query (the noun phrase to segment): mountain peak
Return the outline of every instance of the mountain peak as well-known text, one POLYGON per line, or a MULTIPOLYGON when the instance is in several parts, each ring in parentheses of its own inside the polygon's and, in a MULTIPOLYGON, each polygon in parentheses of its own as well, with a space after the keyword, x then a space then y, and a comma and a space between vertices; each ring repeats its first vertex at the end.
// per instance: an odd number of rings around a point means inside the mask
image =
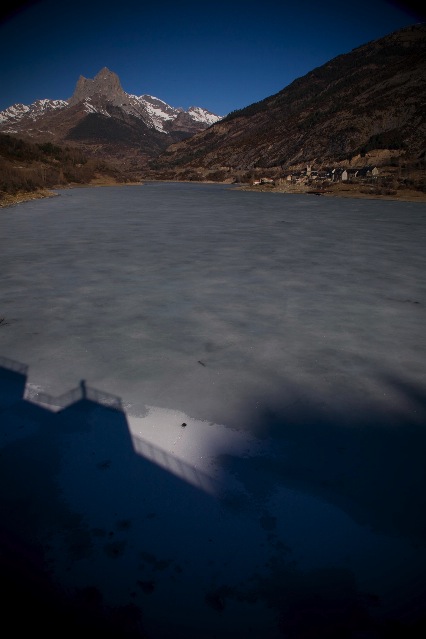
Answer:
POLYGON ((73 95, 69 101, 71 106, 89 98, 106 98, 110 101, 114 102, 115 100, 124 98, 125 94, 122 88, 118 75, 111 71, 107 67, 103 67, 93 79, 88 79, 81 75, 78 80, 73 95))
POLYGON ((73 96, 68 100, 39 100, 29 106, 17 104, 0 113, 0 132, 16 135, 20 134, 43 143, 47 141, 57 144, 67 144, 71 142, 74 147, 84 148, 85 152, 107 161, 120 170, 124 167, 127 173, 132 170, 134 176, 140 176, 141 167, 145 166, 149 158, 155 157, 168 146, 205 129, 221 118, 201 108, 193 107, 187 112, 172 107, 162 100, 149 95, 139 96, 127 93, 123 90, 118 75, 104 66, 91 80, 80 75, 73 96))
POLYGON ((107 76, 111 75, 116 76, 116 74, 108 69, 107 67, 103 67, 95 77, 95 79, 107 75, 107 76))

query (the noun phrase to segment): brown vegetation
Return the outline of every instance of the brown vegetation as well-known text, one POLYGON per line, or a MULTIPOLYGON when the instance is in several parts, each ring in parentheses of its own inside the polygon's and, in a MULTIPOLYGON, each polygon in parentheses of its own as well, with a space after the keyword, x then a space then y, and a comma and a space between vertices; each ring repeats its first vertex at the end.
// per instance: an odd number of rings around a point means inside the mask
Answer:
POLYGON ((99 182, 108 182, 123 183, 127 180, 123 175, 104 161, 86 157, 80 150, 70 147, 62 147, 48 143, 43 144, 27 142, 9 135, 0 134, 0 206, 4 206, 12 203, 51 195, 51 189, 74 185, 82 185, 99 182))
POLYGON ((376 41, 368 43, 336 58, 298 79, 278 93, 229 115, 208 129, 172 146, 149 163, 152 173, 161 178, 161 172, 174 172, 175 176, 192 175, 216 171, 228 172, 228 176, 266 174, 272 177, 305 168, 307 164, 320 168, 327 166, 353 167, 360 168, 371 163, 381 167, 393 165, 425 170, 426 126, 424 106, 426 98, 426 59, 424 55, 426 25, 420 24, 405 28, 376 41))

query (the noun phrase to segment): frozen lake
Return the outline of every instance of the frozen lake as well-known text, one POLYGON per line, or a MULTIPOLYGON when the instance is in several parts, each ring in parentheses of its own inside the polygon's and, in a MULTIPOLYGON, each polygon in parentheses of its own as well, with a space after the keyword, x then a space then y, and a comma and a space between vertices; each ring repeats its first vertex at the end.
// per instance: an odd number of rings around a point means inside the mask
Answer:
POLYGON ((63 190, 57 198, 28 203, 0 212, 1 315, 9 324, 0 329, 0 355, 29 364, 29 381, 53 394, 63 393, 83 377, 94 386, 121 396, 130 414, 143 414, 145 404, 179 409, 196 417, 242 427, 242 415, 252 415, 272 402, 283 402, 288 394, 329 396, 345 405, 352 399, 357 406, 372 401, 398 401, 391 385, 425 382, 425 279, 426 209, 419 204, 246 193, 217 185, 156 184, 121 188, 63 190))
MULTIPOLYGON (((28 365, 28 396, 63 394, 84 379, 92 387, 121 397, 136 452, 169 472, 162 497, 154 490, 130 501, 135 548, 143 528, 145 565, 159 576, 164 557, 173 556, 178 568, 172 579, 183 579, 185 586, 155 591, 145 612, 149 638, 163 636, 154 632, 165 603, 173 600, 171 614, 178 626, 165 625, 163 637, 205 638, 245 636, 274 639, 286 631, 291 639, 340 639, 352 616, 359 637, 382 638, 385 624, 400 623, 404 634, 425 615, 426 575, 426 208, 424 204, 246 192, 222 185, 151 183, 137 186, 61 190, 58 197, 30 202, 0 211, 0 357, 28 365), (306 627, 306 610, 313 611, 312 595, 320 591, 333 624, 323 631, 306 627), (187 492, 172 476, 209 495, 208 481, 218 482, 215 505, 187 492), (192 589, 207 592, 207 608, 192 606, 182 597, 192 589), (178 542, 196 526, 198 535, 192 555, 178 542), (182 496, 182 509, 165 525, 174 493, 182 496), (143 521, 149 518, 159 526, 148 535, 143 521), (176 533, 174 545, 164 535, 165 528, 176 533), (201 503, 205 518, 193 520, 201 503)), ((99 532, 110 515, 76 486, 81 468, 70 466, 86 445, 80 434, 59 445, 75 452, 63 458, 62 475, 56 469, 52 485, 61 485, 61 498, 99 532)), ((53 564, 69 587, 86 583, 83 559, 66 568, 59 540, 53 564)), ((11 411, 2 443, 19 460, 24 452, 13 445, 17 415, 11 411)), ((130 554, 113 576, 120 598, 133 565, 130 554)), ((111 498, 121 505, 131 483, 119 493, 119 474, 111 482, 111 498)), ((101 549, 91 574, 106 574, 101 549)), ((102 415, 93 414, 88 421, 102 436, 102 415)), ((72 414, 63 418, 67 434, 77 418, 72 414)), ((12 461, 3 481, 16 483, 12 461)), ((34 423, 23 418, 30 439, 34 423)), ((105 598, 119 596, 105 588, 105 598)), ((146 466, 143 476, 158 472, 146 466)))

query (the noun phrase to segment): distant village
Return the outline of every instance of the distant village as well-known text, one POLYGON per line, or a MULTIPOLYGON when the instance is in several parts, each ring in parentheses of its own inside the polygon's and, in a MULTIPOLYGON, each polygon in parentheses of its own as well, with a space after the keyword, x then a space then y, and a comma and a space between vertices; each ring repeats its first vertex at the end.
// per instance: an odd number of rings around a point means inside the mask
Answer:
POLYGON ((256 179, 252 182, 252 186, 269 184, 271 185, 287 183, 297 185, 308 185, 317 182, 336 182, 359 181, 359 182, 368 181, 378 177, 379 173, 379 169, 375 166, 367 166, 357 169, 355 168, 351 169, 335 168, 323 170, 314 170, 309 164, 305 170, 290 173, 286 177, 275 179, 264 177, 256 179))

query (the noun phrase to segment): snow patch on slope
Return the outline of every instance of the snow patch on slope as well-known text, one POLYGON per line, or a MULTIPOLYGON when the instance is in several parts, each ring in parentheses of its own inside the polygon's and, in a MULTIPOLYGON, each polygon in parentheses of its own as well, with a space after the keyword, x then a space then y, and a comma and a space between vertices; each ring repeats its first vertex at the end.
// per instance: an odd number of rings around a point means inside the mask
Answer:
POLYGON ((54 111, 68 106, 68 102, 63 100, 40 99, 29 105, 17 104, 13 105, 0 113, 0 124, 15 123, 24 117, 29 117, 34 120, 38 119, 42 115, 50 111, 54 111))
MULTIPOLYGON (((173 122, 181 114, 187 114, 194 122, 209 126, 222 119, 222 116, 218 116, 203 108, 192 106, 187 110, 180 108, 174 108, 159 98, 148 94, 138 96, 122 92, 121 96, 111 100, 111 104, 120 107, 128 114, 143 120, 147 126, 163 133, 168 133, 173 122)), ((18 124, 23 118, 35 121, 47 113, 70 106, 69 101, 60 100, 40 99, 30 105, 15 104, 0 113, 0 126, 2 131, 12 132, 12 126, 18 124)), ((100 113, 108 117, 112 117, 110 113, 104 108, 102 102, 98 103, 92 96, 87 96, 82 102, 86 113, 100 113)))
POLYGON ((209 111, 204 109, 200 107, 195 107, 191 106, 187 111, 193 120, 205 123, 211 125, 218 121, 223 118, 214 114, 209 111))

